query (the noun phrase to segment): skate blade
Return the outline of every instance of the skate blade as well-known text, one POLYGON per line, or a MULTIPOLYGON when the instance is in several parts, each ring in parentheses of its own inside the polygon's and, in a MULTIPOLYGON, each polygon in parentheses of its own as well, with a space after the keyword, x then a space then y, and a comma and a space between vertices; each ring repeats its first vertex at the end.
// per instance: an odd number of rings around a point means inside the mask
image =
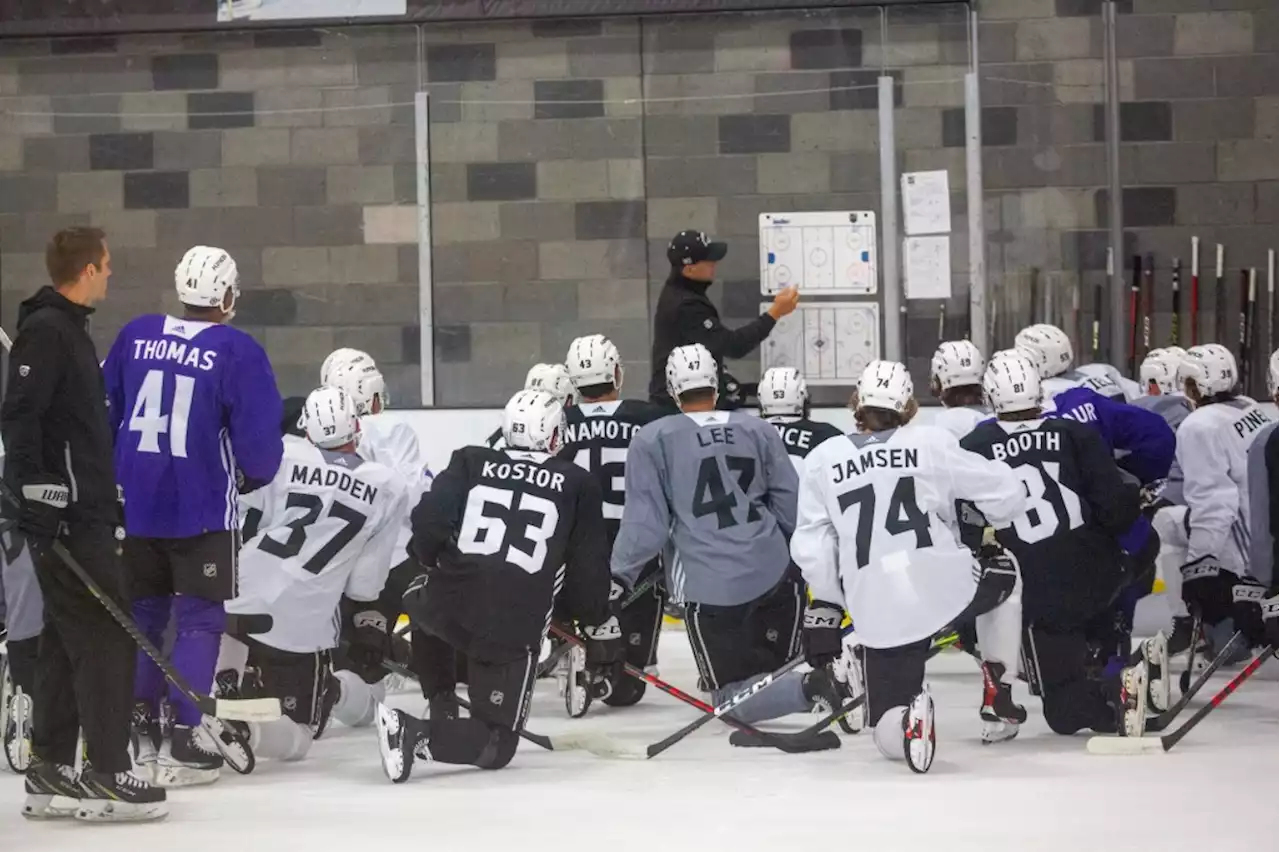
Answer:
POLYGON ((139 803, 130 803, 111 800, 92 799, 82 801, 74 815, 77 820, 85 822, 142 822, 159 820, 167 817, 169 812, 167 802, 139 803))
POLYGON ((167 788, 178 788, 207 785, 216 782, 219 776, 219 770, 215 769, 205 770, 182 766, 167 765, 163 763, 156 763, 152 769, 152 783, 156 786, 167 788))
POLYGON ((1088 738, 1086 747, 1089 754, 1111 756, 1119 756, 1158 753, 1164 751, 1162 740, 1156 737, 1125 737, 1110 735, 1101 735, 1088 738))
POLYGON ((982 730, 980 735, 982 744, 987 745, 1008 741, 1017 737, 1021 726, 1001 721, 984 721, 982 730))
POLYGON ((23 817, 34 820, 49 820, 73 818, 80 806, 80 801, 69 797, 44 794, 28 794, 22 810, 23 817))
POLYGON ((399 784, 407 780, 411 772, 413 755, 412 751, 404 748, 401 723, 396 711, 380 703, 376 709, 379 750, 382 766, 385 774, 392 783, 399 784), (393 749, 390 744, 390 739, 396 739, 400 744, 400 749, 393 749))

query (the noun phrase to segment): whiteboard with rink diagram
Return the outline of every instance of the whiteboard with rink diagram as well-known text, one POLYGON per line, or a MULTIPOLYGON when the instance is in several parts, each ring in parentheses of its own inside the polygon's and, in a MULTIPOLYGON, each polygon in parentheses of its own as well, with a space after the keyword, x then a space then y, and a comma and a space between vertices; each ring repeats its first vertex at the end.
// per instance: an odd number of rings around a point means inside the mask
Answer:
POLYGON ((818 211, 814 212, 766 213, 759 215, 759 234, 762 295, 771 295, 788 286, 797 285, 802 295, 874 295, 877 291, 877 266, 875 213, 866 211, 818 211))
MULTIPOLYGON (((802 302, 793 313, 779 321, 761 348, 762 370, 774 367, 797 367, 811 386, 856 384, 864 368, 872 361, 880 357, 880 326, 879 305, 873 302, 802 302)), ((769 304, 761 304, 761 310, 766 310, 769 304)))

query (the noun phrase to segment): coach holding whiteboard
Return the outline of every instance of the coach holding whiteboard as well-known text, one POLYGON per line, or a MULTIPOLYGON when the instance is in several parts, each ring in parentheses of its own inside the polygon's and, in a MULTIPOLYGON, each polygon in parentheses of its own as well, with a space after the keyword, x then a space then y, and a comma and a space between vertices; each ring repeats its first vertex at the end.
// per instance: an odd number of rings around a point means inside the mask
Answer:
POLYGON ((737 329, 729 329, 723 326, 716 308, 705 293, 715 279, 716 265, 728 253, 725 242, 711 242, 703 232, 684 229, 668 244, 667 255, 671 268, 656 306, 653 325, 652 369, 649 393, 651 401, 675 407, 666 389, 665 368, 670 351, 678 346, 700 343, 707 347, 717 361, 721 380, 720 394, 724 396, 724 358, 744 358, 769 335, 778 321, 795 310, 799 297, 797 287, 786 287, 778 293, 769 309, 755 320, 737 329))

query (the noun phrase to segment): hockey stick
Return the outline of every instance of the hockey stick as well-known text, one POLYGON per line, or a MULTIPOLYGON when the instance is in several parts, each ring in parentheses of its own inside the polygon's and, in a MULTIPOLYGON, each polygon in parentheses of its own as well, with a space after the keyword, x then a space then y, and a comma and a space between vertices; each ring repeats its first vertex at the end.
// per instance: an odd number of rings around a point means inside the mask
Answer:
POLYGON ((1226 339, 1226 300, 1224 270, 1224 249, 1222 243, 1217 243, 1216 248, 1215 281, 1215 340, 1222 341, 1226 339))
POLYGON ((1241 349, 1241 380, 1245 395, 1251 395, 1255 341, 1257 269, 1251 266, 1245 274, 1242 270, 1242 298, 1244 302, 1241 307, 1243 323, 1241 349))
POLYGON ((1190 323, 1190 344, 1193 346, 1197 345, 1198 335, 1200 275, 1200 258, 1199 245, 1200 241, 1198 236, 1193 236, 1191 243, 1192 247, 1191 262, 1190 323))
MULTIPOLYGON (((1153 254, 1149 253, 1146 256, 1140 296, 1140 301, 1142 336, 1142 359, 1151 350, 1151 323, 1153 307, 1154 287, 1154 268, 1155 262, 1153 254)), ((1134 377, 1139 375, 1135 368, 1134 377)))
POLYGON ((1144 754, 1170 750, 1210 713, 1219 706, 1266 662, 1271 657, 1275 655, 1274 649, 1268 646, 1262 651, 1185 723, 1170 733, 1159 737, 1129 737, 1097 736, 1090 738, 1087 745, 1088 751, 1093 754, 1114 755, 1144 754))
POLYGON ((1268 250, 1266 323, 1265 327, 1266 353, 1275 352, 1275 333, 1274 329, 1275 315, 1274 287, 1275 281, 1275 250, 1268 250))
POLYGON ((1237 632, 1189 687, 1184 690, 1176 703, 1161 713, 1147 720, 1143 730, 1158 732, 1165 730, 1176 718, 1209 679, 1231 656, 1243 638, 1243 633, 1237 632))
POLYGON ((1138 354, 1139 297, 1142 278, 1142 255, 1134 255, 1132 259, 1132 273, 1129 304, 1130 322, 1130 328, 1129 351, 1131 367, 1130 376, 1138 376, 1140 361, 1138 354))
POLYGON ((1180 331, 1181 299, 1180 285, 1181 271, 1181 262, 1179 258, 1175 257, 1172 262, 1171 284, 1172 300, 1170 337, 1170 346, 1181 346, 1180 331))
POLYGON ((1247 362, 1248 348, 1248 326, 1247 311, 1249 280, 1249 271, 1243 267, 1240 271, 1239 288, 1239 302, 1237 314, 1237 340, 1238 346, 1236 354, 1240 380, 1244 393, 1248 395, 1248 366, 1247 362))
MULTIPOLYGON (((1101 360, 1101 321, 1103 298, 1103 285, 1099 283, 1094 285, 1093 296, 1093 318, 1091 331, 1092 335, 1091 345, 1092 353, 1092 360, 1095 364, 1101 360)), ((1106 281, 1110 283, 1113 273, 1114 265, 1112 249, 1108 248, 1106 258, 1106 281)))
MULTIPOLYGON (((857 696, 801 731, 789 733, 770 733, 770 736, 798 743, 810 741, 831 725, 865 704, 865 694, 857 696)), ((730 744, 739 747, 771 747, 771 743, 754 735, 741 731, 734 731, 729 738, 730 744)))

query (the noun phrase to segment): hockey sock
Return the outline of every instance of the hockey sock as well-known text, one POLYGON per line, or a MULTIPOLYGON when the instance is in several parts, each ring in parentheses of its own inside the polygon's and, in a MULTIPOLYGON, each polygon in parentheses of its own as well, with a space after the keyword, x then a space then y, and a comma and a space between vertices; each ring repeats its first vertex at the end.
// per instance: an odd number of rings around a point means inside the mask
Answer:
POLYGON ((433 760, 443 763, 475 766, 488 769, 498 769, 506 765, 514 754, 520 738, 515 731, 491 725, 477 718, 430 721, 426 723, 429 730, 428 747, 433 760))
MULTIPOLYGON (((803 688, 803 675, 792 670, 728 714, 740 721, 752 724, 796 713, 807 713, 813 706, 813 700, 806 695, 803 688)), ((764 672, 753 677, 712 690, 712 705, 720 706, 764 676, 764 672)))
POLYGON ((908 708, 904 706, 896 706, 887 710, 873 728, 873 738, 878 749, 882 755, 891 760, 900 761, 905 760, 903 745, 904 730, 903 721, 908 708))
POLYGON ((214 671, 218 673, 230 670, 236 672, 236 685, 239 686, 247 665, 249 649, 245 643, 229 635, 224 634, 220 640, 220 649, 214 671))
POLYGON ((306 756, 313 741, 311 729, 285 717, 270 722, 249 724, 250 734, 250 746, 256 757, 289 761, 301 760, 306 756))
POLYGON ((39 644, 39 635, 33 638, 21 640, 10 639, 7 644, 7 651, 11 676, 15 686, 28 695, 34 695, 34 684, 37 665, 39 644))
POLYGON ((362 727, 372 724, 376 711, 376 706, 385 696, 385 690, 381 683, 371 686, 353 672, 346 670, 335 672, 334 676, 340 685, 340 695, 331 712, 331 717, 350 727, 362 727))
MULTIPOLYGON (((174 617, 176 633, 172 656, 173 665, 183 676, 198 695, 208 695, 211 691, 226 616, 222 603, 187 595, 176 595, 174 603, 174 617)), ((202 713, 171 684, 168 697, 175 710, 176 724, 195 727, 201 725, 202 713)))
POLYGON ((415 629, 412 634, 411 647, 411 669, 420 682, 425 697, 429 698, 434 695, 444 692, 452 693, 456 691, 457 683, 457 654, 453 647, 442 639, 419 629, 415 629))
POLYGON ((1002 663, 1004 671, 1001 681, 1009 684, 1016 673, 1021 648, 1022 616, 1021 592, 1022 586, 1020 577, 1011 596, 990 611, 976 617, 975 622, 979 650, 983 661, 1002 663))
MULTIPOLYGON (((169 621, 172 597, 168 596, 155 596, 135 599, 132 605, 133 616, 141 630, 156 648, 164 648, 163 636, 169 621)), ((134 694, 135 700, 147 702, 154 714, 165 687, 164 676, 156 665, 146 654, 139 650, 137 656, 134 694)))

